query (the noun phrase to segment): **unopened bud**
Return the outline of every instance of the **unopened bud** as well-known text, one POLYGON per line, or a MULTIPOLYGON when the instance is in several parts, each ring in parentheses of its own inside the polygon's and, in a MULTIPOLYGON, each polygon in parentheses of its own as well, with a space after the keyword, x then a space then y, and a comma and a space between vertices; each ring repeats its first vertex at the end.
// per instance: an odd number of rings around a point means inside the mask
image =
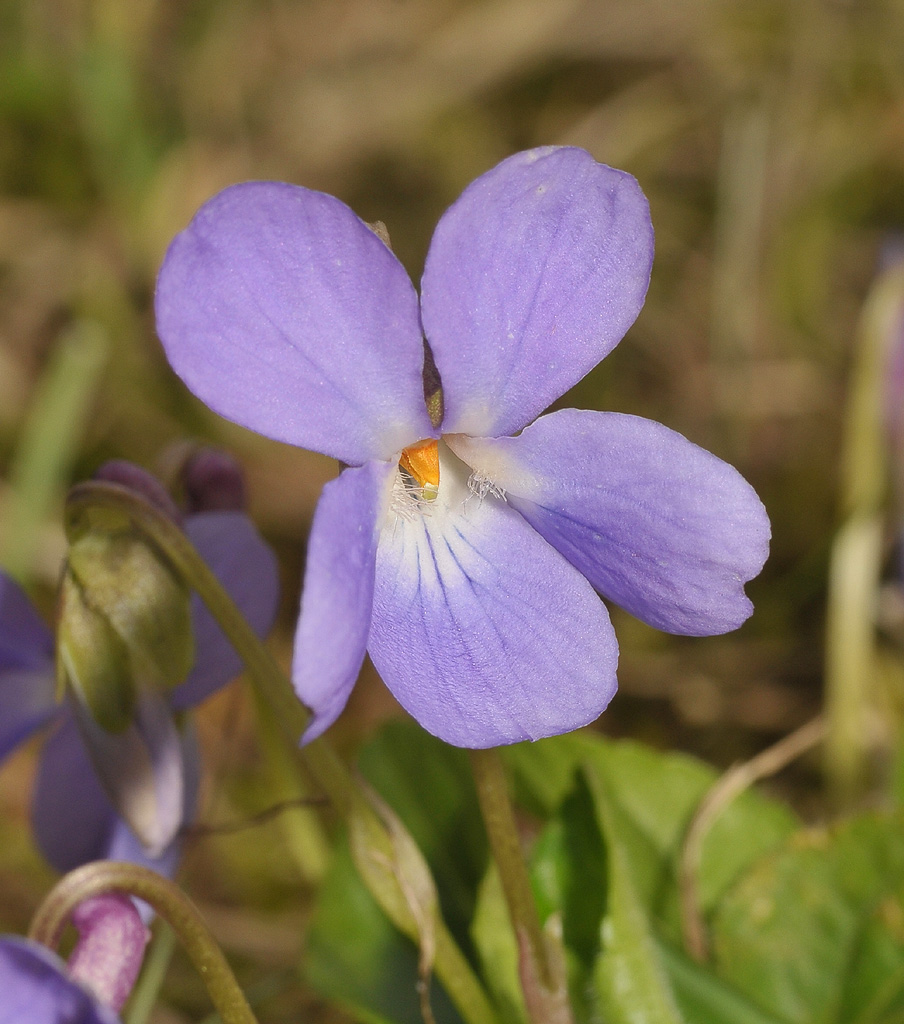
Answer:
POLYGON ((246 491, 243 471, 238 463, 231 455, 219 449, 206 447, 196 449, 185 461, 180 472, 184 489, 187 513, 220 511, 243 511, 246 507, 246 491))
POLYGON ((150 936, 132 900, 124 894, 110 893, 86 899, 73 911, 72 920, 79 933, 79 940, 68 961, 68 973, 71 978, 91 991, 100 1002, 118 1012, 123 1007, 137 979, 150 936))
POLYGON ((172 498, 157 478, 139 466, 126 460, 111 460, 98 467, 93 476, 93 480, 117 484, 125 487, 142 497, 176 523, 182 522, 180 512, 172 498))
MULTIPOLYGON (((183 682, 191 669, 194 657, 188 588, 171 567, 162 554, 129 526, 122 529, 90 529, 72 542, 67 559, 66 575, 71 591, 77 588, 84 606, 103 619, 127 651, 133 674, 161 688, 169 689, 183 682)), ((73 606, 64 601, 62 609, 61 632, 71 632, 63 619, 73 606)))
POLYGON ((96 722, 106 731, 116 733, 125 730, 131 723, 135 705, 133 673, 126 647, 105 616, 90 606, 81 587, 68 571, 62 581, 60 601, 60 619, 58 635, 58 672, 64 685, 68 684, 96 722))

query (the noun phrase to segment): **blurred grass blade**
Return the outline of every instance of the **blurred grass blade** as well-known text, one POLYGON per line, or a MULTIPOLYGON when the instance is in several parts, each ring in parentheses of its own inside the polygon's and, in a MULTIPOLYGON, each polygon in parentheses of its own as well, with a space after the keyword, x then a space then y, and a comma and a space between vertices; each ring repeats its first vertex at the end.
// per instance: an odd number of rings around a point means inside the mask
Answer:
POLYGON ((10 472, 10 490, 4 517, 4 527, 0 540, 0 563, 16 579, 25 583, 33 573, 43 528, 67 484, 70 470, 76 457, 84 426, 109 349, 109 340, 105 331, 93 321, 79 321, 61 336, 33 397, 10 472))
POLYGON ((869 752, 871 711, 874 707, 875 630, 874 611, 881 567, 882 518, 878 513, 853 517, 840 529, 833 543, 830 562, 826 636, 826 708, 828 728, 825 749, 825 763, 828 785, 839 808, 852 807, 867 784, 867 765, 869 752))
POLYGON ((826 710, 828 725, 825 766, 829 786, 839 807, 851 807, 866 786, 870 741, 870 719, 874 716, 875 605, 879 585, 884 508, 888 487, 889 442, 885 432, 885 415, 890 354, 900 329, 904 292, 904 273, 900 265, 880 276, 866 300, 860 322, 851 389, 845 420, 839 496, 843 519, 833 544, 830 560, 826 647, 826 710))

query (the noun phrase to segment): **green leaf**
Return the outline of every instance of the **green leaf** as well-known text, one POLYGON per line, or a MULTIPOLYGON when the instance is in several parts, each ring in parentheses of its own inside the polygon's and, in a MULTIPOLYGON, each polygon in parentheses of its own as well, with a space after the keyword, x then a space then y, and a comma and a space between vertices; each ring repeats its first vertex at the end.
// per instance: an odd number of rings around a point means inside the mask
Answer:
POLYGON ((686 954, 665 943, 659 943, 659 951, 663 965, 668 973, 675 999, 685 1019, 691 1022, 712 1022, 716 1024, 784 1024, 786 1023, 760 1009, 737 990, 715 975, 712 971, 690 959, 686 954))
POLYGON ((593 799, 583 777, 579 776, 573 789, 564 802, 557 817, 537 840, 532 855, 532 877, 541 918, 545 922, 553 912, 562 914, 563 936, 566 946, 587 969, 592 968, 599 950, 599 929, 606 907, 606 886, 600 883, 606 878, 607 868, 605 847, 596 817, 593 799))
MULTIPOLYGON (((418 991, 418 951, 414 944, 399 933, 376 903, 362 882, 353 862, 346 842, 338 845, 335 858, 319 895, 317 907, 310 928, 302 968, 307 981, 326 998, 341 1006, 364 1024, 423 1024, 418 991)), ((438 1024, 461 1024, 460 1018, 450 1003, 439 983, 434 978, 431 983, 431 1006, 438 1024)))
POLYGON ((870 815, 857 818, 833 829, 813 829, 799 832, 780 850, 759 862, 722 901, 712 921, 717 972, 765 1010, 789 1022, 832 1024, 876 1024, 904 1019, 904 817, 870 815))
POLYGON ((644 907, 634 881, 628 844, 624 840, 624 831, 633 832, 633 827, 609 792, 607 782, 593 766, 587 766, 586 776, 596 809, 600 827, 605 837, 608 857, 608 890, 607 907, 601 930, 602 948, 594 972, 598 994, 607 1024, 683 1024, 684 1019, 679 1010, 668 977, 661 960, 644 907))
POLYGON ((524 999, 519 978, 518 965, 519 954, 496 863, 491 863, 479 891, 472 932, 487 984, 505 1024, 526 1024, 527 1017, 524 999))
MULTIPOLYGON (((518 797, 530 808, 547 815, 562 802, 574 785, 575 771, 583 764, 589 764, 605 780, 624 817, 621 840, 630 848, 632 868, 640 898, 676 941, 678 936, 677 866, 687 825, 700 801, 719 776, 714 769, 687 755, 659 752, 634 742, 609 740, 587 732, 506 748, 506 761, 514 773, 518 797)), ((793 813, 784 806, 750 790, 730 804, 713 826, 704 844, 700 873, 701 902, 704 912, 710 912, 722 895, 749 865, 791 835, 798 825, 793 813)))
MULTIPOLYGON (((594 995, 594 972, 600 945, 600 928, 607 905, 608 871, 595 805, 584 776, 573 774, 576 754, 596 763, 589 769, 605 779, 609 792, 621 785, 620 795, 633 808, 632 816, 611 797, 619 818, 619 845, 630 864, 635 895, 651 894, 669 878, 670 852, 681 842, 683 823, 673 812, 676 804, 687 813, 687 800, 679 798, 690 774, 695 792, 703 793, 717 774, 687 758, 650 752, 638 745, 571 737, 564 742, 526 744, 515 753, 522 789, 533 774, 546 794, 546 806, 557 800, 560 807, 531 849, 531 878, 543 921, 560 914, 565 939, 569 986, 576 1021, 600 1021, 601 1010, 594 995), (571 757, 557 760, 556 751, 565 750, 571 757), (639 886, 635 867, 640 869, 644 887, 639 886)), ((656 922, 641 927, 652 937, 660 964, 657 973, 666 975, 676 1004, 685 1021, 721 1024, 783 1024, 739 991, 655 935, 656 922)), ((486 976, 508 1022, 524 1023, 525 1015, 518 982, 517 953, 497 872, 490 866, 481 888, 473 930, 486 976)), ((732 838, 749 818, 746 810, 727 832, 732 838)), ((776 819, 792 827, 790 816, 779 815, 776 819)), ((754 799, 755 808, 766 802, 754 799)))

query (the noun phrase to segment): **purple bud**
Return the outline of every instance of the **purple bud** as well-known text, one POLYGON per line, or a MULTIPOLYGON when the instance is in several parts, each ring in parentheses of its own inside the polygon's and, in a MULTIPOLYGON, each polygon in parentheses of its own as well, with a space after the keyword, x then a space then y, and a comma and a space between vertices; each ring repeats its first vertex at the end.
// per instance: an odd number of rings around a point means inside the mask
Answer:
POLYGON ((181 525, 182 517, 175 503, 163 486, 154 476, 135 464, 125 460, 111 460, 101 465, 92 476, 94 480, 117 484, 128 488, 141 496, 176 523, 181 525))
POLYGON ((218 511, 243 511, 246 507, 246 491, 243 471, 235 459, 227 453, 219 449, 204 447, 195 450, 184 462, 181 472, 188 514, 218 511))
POLYGON ((132 900, 123 894, 111 893, 85 900, 73 911, 72 920, 79 933, 79 940, 69 960, 68 973, 72 979, 91 991, 97 999, 118 1012, 125 1003, 134 985, 141 967, 145 948, 150 936, 132 900))

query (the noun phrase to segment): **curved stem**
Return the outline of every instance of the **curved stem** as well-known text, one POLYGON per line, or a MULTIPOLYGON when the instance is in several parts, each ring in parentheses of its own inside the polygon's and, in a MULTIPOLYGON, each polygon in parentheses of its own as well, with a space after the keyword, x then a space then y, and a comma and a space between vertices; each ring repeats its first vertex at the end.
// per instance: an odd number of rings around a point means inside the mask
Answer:
POLYGON ((144 899, 173 928, 205 983, 214 1005, 226 1024, 258 1024, 256 1019, 211 931, 192 902, 175 884, 143 866, 126 862, 100 861, 85 865, 66 875, 51 891, 34 916, 29 933, 31 938, 55 950, 74 909, 86 899, 106 893, 118 892, 144 899))
MULTIPOLYGON (((69 493, 66 508, 66 530, 69 535, 80 532, 91 513, 103 510, 125 516, 161 553, 198 594, 242 658, 252 680, 275 713, 291 743, 293 755, 301 761, 304 770, 316 781, 338 812, 378 850, 391 851, 392 840, 377 813, 340 758, 322 738, 299 748, 299 742, 311 717, 283 672, 180 527, 130 489, 110 482, 89 481, 75 486, 69 493)), ((496 1018, 482 985, 449 934, 437 948, 435 970, 467 1024, 496 1024, 496 1018)), ((369 874, 358 861, 358 867, 376 899, 396 927, 417 942, 417 933, 413 932, 400 880, 389 873, 369 874)))
POLYGON ((709 957, 709 941, 701 910, 698 879, 704 841, 715 821, 735 798, 757 781, 774 774, 825 738, 827 727, 825 718, 818 716, 747 761, 737 764, 728 769, 703 796, 692 818, 684 838, 679 865, 679 886, 681 925, 685 949, 698 963, 704 963, 709 957))

